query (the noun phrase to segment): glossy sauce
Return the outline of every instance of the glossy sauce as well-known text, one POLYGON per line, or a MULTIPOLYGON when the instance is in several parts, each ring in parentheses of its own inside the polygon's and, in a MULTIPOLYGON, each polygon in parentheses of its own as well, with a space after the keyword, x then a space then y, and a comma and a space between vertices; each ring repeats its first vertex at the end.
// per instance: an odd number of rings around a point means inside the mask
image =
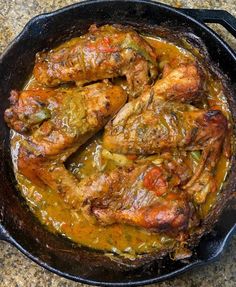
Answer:
MULTIPOLYGON (((125 255, 130 257, 135 255, 167 248, 171 248, 177 244, 175 240, 164 234, 159 234, 146 231, 142 229, 126 225, 118 224, 105 227, 99 225, 91 218, 86 217, 78 210, 71 210, 69 206, 65 203, 58 193, 48 188, 45 189, 35 186, 28 180, 16 172, 18 186, 23 195, 26 199, 30 208, 38 219, 52 232, 57 232, 69 238, 79 244, 85 245, 94 248, 125 255)), ((132 161, 132 158, 123 157, 115 161, 106 156, 104 158, 101 142, 101 135, 97 135, 84 146, 79 149, 66 163, 67 167, 79 180, 96 172, 108 171, 124 163, 122 161, 132 161)), ((160 70, 168 63, 172 69, 182 63, 194 62, 194 57, 187 51, 163 40, 154 38, 147 37, 148 42, 156 49, 160 70)), ((229 163, 227 159, 222 155, 216 170, 216 179, 218 188, 218 192, 209 194, 205 203, 200 206, 199 211, 201 217, 205 217, 215 202, 223 182, 226 176, 229 163)), ((222 85, 219 80, 214 80, 210 74, 208 76, 208 87, 209 95, 208 99, 209 105, 221 109, 229 119, 229 113, 228 106, 223 94, 222 85)), ((17 152, 21 136, 12 131, 12 153, 13 161, 17 161, 17 152)), ((40 86, 31 78, 25 88, 36 87, 40 86)))

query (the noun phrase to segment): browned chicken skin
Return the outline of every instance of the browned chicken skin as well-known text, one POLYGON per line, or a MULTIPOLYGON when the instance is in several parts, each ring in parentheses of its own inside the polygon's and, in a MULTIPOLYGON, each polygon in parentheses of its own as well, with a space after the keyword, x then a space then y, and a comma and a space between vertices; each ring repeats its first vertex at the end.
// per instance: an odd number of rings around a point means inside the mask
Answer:
MULTIPOLYGON (((139 98, 133 101, 127 103, 119 112, 116 117, 113 121, 113 125, 125 123, 128 118, 134 114, 144 110, 153 100, 153 98, 162 100, 163 102, 167 101, 186 102, 191 102, 196 100, 200 100, 202 95, 202 85, 203 85, 197 66, 194 64, 189 64, 187 65, 181 65, 168 73, 165 77, 157 81, 156 82, 153 87, 146 89, 139 98)), ((111 128, 109 125, 107 129, 111 128)))
POLYGON ((53 98, 56 94, 55 91, 50 90, 46 91, 44 90, 26 91, 20 92, 13 90, 9 99, 12 106, 5 111, 5 120, 9 126, 17 132, 26 134, 32 130, 39 124, 50 117, 50 112, 45 106, 49 98, 53 98))
POLYGON ((143 87, 153 81, 157 74, 157 69, 156 56, 150 45, 132 29, 119 26, 106 25, 99 28, 95 26, 91 26, 88 34, 71 40, 62 45, 57 48, 46 53, 40 53, 37 55, 36 62, 34 69, 34 73, 35 77, 39 82, 48 86, 56 86, 59 84, 69 82, 75 82, 79 85, 89 82, 120 76, 126 76, 130 91, 134 94, 139 93, 143 87))
MULTIPOLYGON (((134 115, 129 118, 124 125, 115 124, 109 123, 104 136, 104 146, 111 151, 119 153, 132 154, 152 154, 160 152, 161 150, 177 148, 192 151, 202 151, 201 158, 194 175, 184 188, 188 190, 192 186, 192 195, 200 188, 197 187, 202 180, 206 181, 206 173, 210 173, 207 177, 207 182, 213 180, 211 174, 214 170, 222 152, 226 138, 228 137, 228 128, 227 121, 223 114, 218 110, 210 110, 206 111, 197 109, 185 104, 170 102, 170 103, 159 101, 153 107, 149 106, 149 108, 140 114, 134 115)), ((209 191, 214 189, 214 183, 207 187, 209 191)), ((200 187, 203 188, 203 183, 200 187)))
POLYGON ((189 64, 187 65, 182 65, 168 72, 168 74, 164 74, 162 79, 158 80, 154 85, 151 92, 167 100, 175 100, 179 102, 190 102, 201 99, 202 93, 202 85, 203 85, 201 77, 201 73, 199 69, 196 64, 189 64))
MULTIPOLYGON (((90 208, 92 212, 102 224, 109 224, 121 222, 157 231, 164 231, 174 233, 185 230, 190 226, 193 208, 190 203, 187 194, 171 184, 172 178, 177 175, 172 173, 171 175, 161 166, 150 165, 142 165, 125 169, 116 170, 100 177, 94 179, 93 186, 97 183, 98 187, 103 187, 100 192, 87 199, 90 203, 90 208)), ((88 191, 92 186, 85 185, 88 191)))

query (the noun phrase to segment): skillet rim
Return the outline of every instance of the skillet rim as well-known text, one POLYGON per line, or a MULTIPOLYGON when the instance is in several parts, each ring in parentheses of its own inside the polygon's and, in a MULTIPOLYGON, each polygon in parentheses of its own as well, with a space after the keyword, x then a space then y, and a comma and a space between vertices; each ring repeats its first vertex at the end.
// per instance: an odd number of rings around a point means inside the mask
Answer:
MULTIPOLYGON (((30 259, 39 265, 52 272, 69 279, 79 282, 93 285, 106 286, 139 286, 163 281, 174 277, 187 271, 197 267, 216 260, 222 252, 228 242, 230 238, 236 230, 236 222, 226 235, 220 247, 217 251, 217 253, 210 257, 205 260, 198 260, 187 265, 181 268, 171 272, 151 279, 139 280, 134 282, 120 283, 114 283, 104 282, 86 279, 82 278, 78 276, 68 274, 50 266, 46 263, 37 257, 33 255, 25 249, 12 237, 8 233, 0 223, 0 231, 5 231, 5 235, 6 236, 2 235, 2 239, 10 243, 14 246, 30 259)), ((0 57, 0 64, 6 55, 13 49, 15 44, 19 42, 24 35, 28 33, 32 25, 40 25, 40 22, 44 21, 44 19, 66 12, 70 10, 84 6, 90 6, 94 4, 108 2, 106 3, 118 2, 115 0, 95 0, 89 1, 82 1, 48 13, 44 13, 36 16, 31 19, 24 27, 20 34, 14 39, 12 41, 4 51, 0 57)), ((181 9, 177 9, 165 4, 147 0, 143 0, 139 1, 135 0, 126 0, 122 2, 142 3, 155 6, 159 8, 164 8, 189 20, 193 22, 203 30, 212 35, 218 43, 220 45, 224 47, 224 48, 233 58, 236 62, 236 55, 233 50, 229 47, 227 43, 218 36, 218 34, 201 22, 184 13, 181 9)))

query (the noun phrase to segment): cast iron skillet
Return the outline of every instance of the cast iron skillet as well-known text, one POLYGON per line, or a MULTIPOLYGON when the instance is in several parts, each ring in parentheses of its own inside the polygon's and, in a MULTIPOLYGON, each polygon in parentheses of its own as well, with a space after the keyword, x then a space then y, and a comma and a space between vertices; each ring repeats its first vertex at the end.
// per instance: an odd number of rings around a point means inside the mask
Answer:
MULTIPOLYGON (((207 47, 211 58, 228 77, 232 84, 235 84, 236 66, 236 56, 232 49, 210 29, 202 22, 214 22, 222 24, 236 37, 236 20, 228 13, 224 11, 177 9, 155 2, 130 0, 126 1, 117 0, 117 1, 99 0, 79 3, 48 14, 41 15, 34 18, 27 24, 22 32, 11 44, 0 58, 0 94, 1 100, 0 111, 1 115, 0 126, 0 212, 0 239, 9 242, 34 261, 47 269, 67 278, 84 283, 107 286, 135 286, 158 282, 175 276, 188 270, 213 260, 220 254, 229 238, 236 229, 236 206, 228 207, 221 216, 213 232, 203 238, 196 249, 195 254, 188 262, 175 262, 168 259, 156 261, 138 268, 130 268, 106 257, 101 253, 77 246, 62 237, 52 234, 45 229, 31 213, 17 190, 12 167, 9 146, 9 131, 3 120, 3 113, 8 105, 8 97, 11 89, 21 89, 31 72, 34 61, 35 53, 45 48, 49 48, 69 38, 85 33, 89 26, 94 23, 100 24, 111 23, 150 25, 159 24, 168 21, 177 26, 191 27, 192 31, 203 40, 207 47)), ((233 160, 231 170, 228 177, 227 189, 235 189, 235 161, 233 160)), ((234 122, 236 122, 235 98, 229 99, 234 122)))

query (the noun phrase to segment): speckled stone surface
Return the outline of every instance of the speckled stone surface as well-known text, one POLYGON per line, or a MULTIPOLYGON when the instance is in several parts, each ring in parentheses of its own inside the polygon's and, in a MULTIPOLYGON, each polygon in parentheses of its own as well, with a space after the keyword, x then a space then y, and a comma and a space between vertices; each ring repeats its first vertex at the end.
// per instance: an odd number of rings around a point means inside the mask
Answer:
MULTIPOLYGON (((88 286, 88 285, 76 283, 65 279, 51 273, 38 266, 23 255, 15 248, 4 242, 0 242, 0 287, 71 287, 88 286)), ((149 286, 172 287, 232 287, 236 286, 236 236, 234 236, 223 254, 217 262, 208 265, 189 272, 173 280, 149 286)), ((0 54, 9 43, 22 29, 27 22, 34 16, 41 13, 51 11, 79 1, 67 0, 29 0, 25 1, 21 0, 0 0, 0 54)), ((166 0, 161 2, 178 7, 195 8, 205 8, 224 9, 236 16, 236 0, 210 0, 206 1, 200 0, 184 0, 176 1, 166 0)), ((232 48, 236 50, 236 40, 223 28, 215 24, 209 25, 218 32, 229 44, 232 48)))

